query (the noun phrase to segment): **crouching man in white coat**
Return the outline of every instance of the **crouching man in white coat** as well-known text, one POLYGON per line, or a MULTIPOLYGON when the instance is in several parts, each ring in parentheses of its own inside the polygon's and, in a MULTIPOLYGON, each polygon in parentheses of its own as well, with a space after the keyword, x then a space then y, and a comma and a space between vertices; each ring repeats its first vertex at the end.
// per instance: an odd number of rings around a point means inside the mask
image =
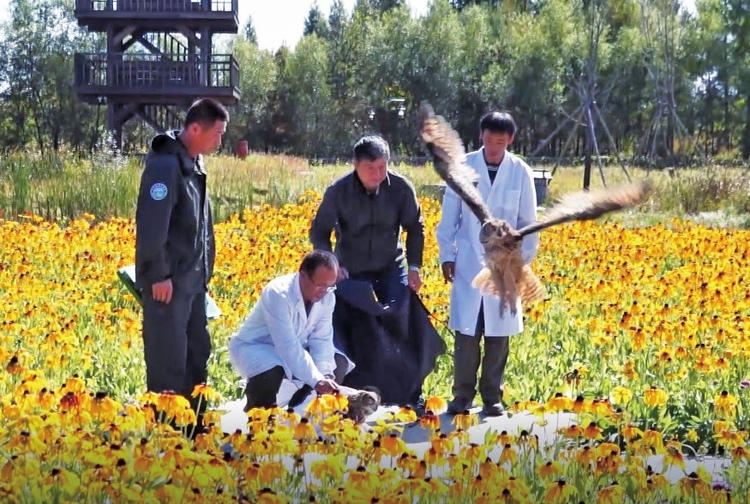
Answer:
MULTIPOLYGON (((435 229, 444 279, 452 284, 451 295, 450 328, 455 331, 453 400, 448 405, 449 413, 456 414, 470 408, 476 393, 477 374, 480 362, 480 338, 484 335, 484 356, 481 360, 482 368, 479 390, 483 403, 483 413, 489 417, 503 414, 502 387, 509 351, 509 337, 523 332, 522 312, 519 299, 517 314, 513 316, 507 308, 501 316, 498 299, 491 295, 481 295, 471 283, 483 266, 483 248, 479 240, 480 222, 454 192, 448 187, 443 198, 441 221, 435 229)), ((513 142, 516 126, 512 118, 508 113, 490 112, 480 119, 480 133, 483 147, 466 155, 466 163, 479 174, 478 189, 494 216, 504 220, 517 229, 536 221, 536 195, 532 171, 524 161, 505 149, 513 142)), ((531 263, 538 250, 539 234, 525 236, 522 243, 522 256, 527 264, 531 263)))
POLYGON ((334 290, 339 270, 337 258, 329 251, 315 250, 304 257, 298 272, 281 276, 274 279, 264 288, 259 299, 237 333, 229 340, 229 354, 231 363, 243 378, 247 379, 245 412, 255 408, 271 407, 277 404, 277 395, 284 378, 309 386, 320 394, 334 393, 339 390, 335 378, 338 373, 341 379, 350 370, 351 362, 345 356, 336 353, 333 342, 332 316, 335 304, 334 290))

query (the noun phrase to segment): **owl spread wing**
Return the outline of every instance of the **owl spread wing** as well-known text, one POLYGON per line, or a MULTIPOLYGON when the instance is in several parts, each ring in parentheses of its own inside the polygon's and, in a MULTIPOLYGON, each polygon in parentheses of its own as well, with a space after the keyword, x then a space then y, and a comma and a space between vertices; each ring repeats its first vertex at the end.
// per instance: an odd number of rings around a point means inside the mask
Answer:
POLYGON ((550 208, 539 221, 520 229, 518 233, 520 237, 566 222, 588 220, 595 219, 607 213, 624 209, 636 205, 645 199, 653 187, 649 180, 641 182, 591 191, 583 191, 564 195, 559 202, 550 208))
POLYGON ((488 222, 492 216, 479 191, 474 184, 478 179, 477 174, 465 164, 465 150, 458 134, 442 116, 436 116, 431 106, 424 102, 419 110, 418 125, 421 139, 433 157, 433 161, 435 170, 451 189, 463 200, 482 223, 488 222))
POLYGON ((566 222, 595 219, 606 213, 632 206, 642 201, 651 189, 651 184, 647 182, 594 191, 585 191, 566 195, 544 215, 542 219, 517 231, 501 220, 493 218, 481 195, 475 186, 476 173, 465 164, 465 151, 458 135, 441 116, 436 116, 431 106, 424 102, 419 110, 418 122, 421 139, 434 158, 434 169, 452 190, 466 203, 482 224, 479 237, 484 249, 484 267, 471 284, 481 291, 499 297, 501 314, 507 305, 514 314, 516 310, 516 298, 526 302, 543 298, 545 294, 542 284, 530 267, 524 263, 520 245, 523 236, 566 222))

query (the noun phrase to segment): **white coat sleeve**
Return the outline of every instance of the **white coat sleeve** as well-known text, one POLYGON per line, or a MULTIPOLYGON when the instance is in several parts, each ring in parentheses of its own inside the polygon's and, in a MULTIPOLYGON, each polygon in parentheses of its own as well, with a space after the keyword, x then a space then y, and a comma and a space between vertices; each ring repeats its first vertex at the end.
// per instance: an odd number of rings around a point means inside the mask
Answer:
POLYGON ((309 352, 318 370, 324 375, 332 375, 335 368, 333 337, 333 332, 332 317, 335 304, 335 297, 332 293, 325 296, 330 298, 321 307, 324 311, 318 319, 308 340, 309 352))
POLYGON ((266 288, 261 296, 260 302, 262 306, 264 316, 275 350, 294 377, 313 387, 325 377, 318 369, 310 354, 304 349, 294 329, 289 310, 289 304, 286 298, 286 294, 266 288))
MULTIPOLYGON (((516 230, 525 226, 536 222, 536 193, 532 171, 528 166, 524 166, 525 172, 522 178, 520 196, 518 220, 516 230)), ((540 239, 539 232, 525 236, 522 241, 521 252, 525 264, 530 264, 536 256, 539 247, 540 239)))
POLYGON ((455 192, 450 187, 446 187, 443 198, 442 205, 441 218, 436 228, 436 238, 439 250, 439 257, 440 265, 448 261, 455 262, 457 253, 456 235, 461 222, 462 210, 462 201, 455 192))

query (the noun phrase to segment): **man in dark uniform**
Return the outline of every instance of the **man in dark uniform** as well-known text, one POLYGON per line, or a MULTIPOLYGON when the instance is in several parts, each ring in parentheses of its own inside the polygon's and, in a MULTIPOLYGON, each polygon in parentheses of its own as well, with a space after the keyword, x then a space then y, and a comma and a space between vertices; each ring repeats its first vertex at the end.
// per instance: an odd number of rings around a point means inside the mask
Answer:
POLYGON ((183 130, 161 133, 152 139, 141 180, 136 213, 136 286, 142 291, 143 307, 143 336, 148 390, 155 392, 173 391, 188 398, 197 414, 197 400, 190 398, 195 385, 207 382, 207 363, 211 350, 205 307, 207 289, 213 270, 215 249, 211 209, 206 186, 206 175, 202 157, 219 147, 229 119, 227 110, 219 103, 211 99, 199 99, 187 111, 183 130))

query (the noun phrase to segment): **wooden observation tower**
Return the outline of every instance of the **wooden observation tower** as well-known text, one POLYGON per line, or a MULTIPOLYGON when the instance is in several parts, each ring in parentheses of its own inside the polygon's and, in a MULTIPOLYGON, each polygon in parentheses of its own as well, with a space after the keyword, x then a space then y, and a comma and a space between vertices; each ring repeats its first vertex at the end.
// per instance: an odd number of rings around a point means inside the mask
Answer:
POLYGON ((158 132, 180 128, 184 111, 195 98, 212 97, 227 105, 235 103, 240 97, 238 64, 231 55, 212 53, 212 39, 214 34, 238 32, 238 0, 76 0, 75 14, 79 25, 87 27, 89 31, 106 33, 107 50, 103 53, 75 54, 75 91, 80 100, 90 103, 107 105, 108 124, 118 148, 122 147, 123 126, 131 119, 140 118, 158 132))

